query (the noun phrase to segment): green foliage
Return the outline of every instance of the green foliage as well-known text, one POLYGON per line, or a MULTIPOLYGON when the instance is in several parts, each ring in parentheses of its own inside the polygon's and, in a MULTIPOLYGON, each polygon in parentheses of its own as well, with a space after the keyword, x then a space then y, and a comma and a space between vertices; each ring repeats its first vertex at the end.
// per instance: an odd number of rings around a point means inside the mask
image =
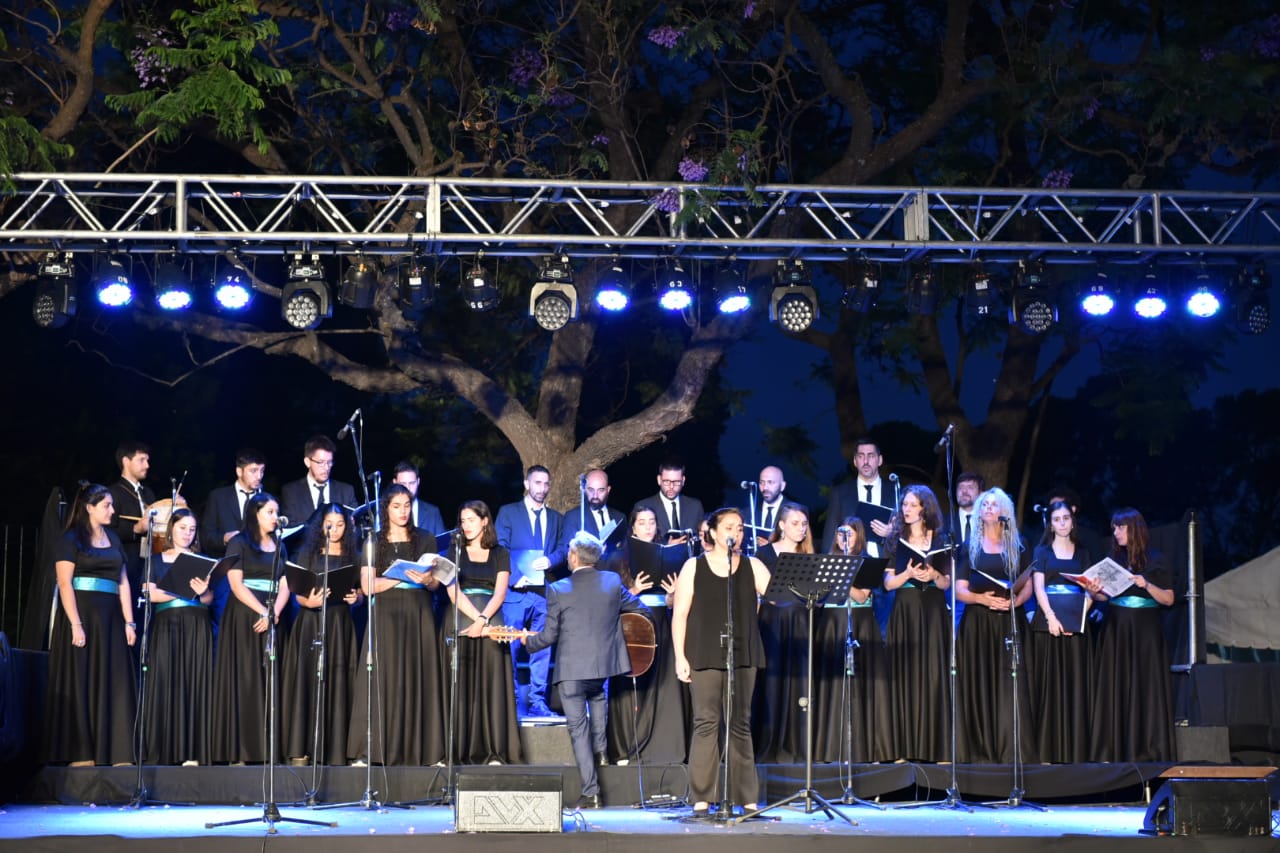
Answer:
POLYGON ((27 170, 42 171, 55 171, 57 162, 70 159, 74 154, 74 149, 71 145, 49 141, 24 118, 13 115, 1 115, 0 120, 0 175, 4 180, 0 187, 11 188, 8 178, 14 173, 27 170))

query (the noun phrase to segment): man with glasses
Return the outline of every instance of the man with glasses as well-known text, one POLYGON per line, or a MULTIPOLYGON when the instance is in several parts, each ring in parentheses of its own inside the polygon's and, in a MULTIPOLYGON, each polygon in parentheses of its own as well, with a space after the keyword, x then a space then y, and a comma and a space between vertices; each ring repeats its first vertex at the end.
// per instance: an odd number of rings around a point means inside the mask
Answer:
POLYGON ((304 465, 308 472, 305 477, 285 484, 281 491, 281 514, 287 517, 290 527, 306 522, 316 508, 326 503, 338 503, 349 507, 357 505, 355 488, 350 484, 330 479, 337 447, 333 441, 326 435, 315 435, 308 439, 304 447, 304 465))
POLYGON ((697 531, 704 515, 703 505, 698 499, 682 495, 686 479, 683 462, 669 460, 660 464, 657 480, 660 490, 658 494, 638 501, 633 509, 648 508, 654 512, 657 520, 658 541, 668 544, 681 544, 689 540, 689 531, 697 531))

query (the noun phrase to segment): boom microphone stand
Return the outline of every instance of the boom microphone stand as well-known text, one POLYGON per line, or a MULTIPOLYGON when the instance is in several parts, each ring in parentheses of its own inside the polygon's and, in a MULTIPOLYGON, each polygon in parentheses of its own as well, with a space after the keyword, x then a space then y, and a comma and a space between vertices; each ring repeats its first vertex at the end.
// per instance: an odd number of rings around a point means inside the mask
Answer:
POLYGON ((277 699, 277 638, 275 604, 278 588, 283 546, 282 529, 287 523, 287 518, 279 517, 275 530, 276 547, 273 557, 270 588, 268 598, 268 622, 266 644, 267 668, 267 760, 265 767, 267 778, 267 794, 261 817, 206 823, 206 829, 251 823, 261 820, 267 824, 267 833, 273 835, 277 833, 275 823, 286 822, 334 828, 338 823, 306 819, 282 817, 275 799, 275 762, 278 732, 277 699))
MULTIPOLYGON (((854 636, 852 618, 853 608, 847 596, 842 605, 846 615, 846 628, 844 650, 844 665, 841 677, 841 702, 843 725, 842 738, 843 790, 840 802, 846 805, 863 805, 884 811, 886 806, 858 797, 853 790, 853 724, 854 706, 852 692, 857 674, 856 651, 862 646, 854 636)), ((850 547, 853 531, 851 527, 841 526, 837 531, 838 536, 844 531, 842 552, 845 557, 851 556, 850 547)), ((868 731, 868 744, 873 744, 874 734, 868 731)), ((850 591, 854 584, 850 583, 850 591)))

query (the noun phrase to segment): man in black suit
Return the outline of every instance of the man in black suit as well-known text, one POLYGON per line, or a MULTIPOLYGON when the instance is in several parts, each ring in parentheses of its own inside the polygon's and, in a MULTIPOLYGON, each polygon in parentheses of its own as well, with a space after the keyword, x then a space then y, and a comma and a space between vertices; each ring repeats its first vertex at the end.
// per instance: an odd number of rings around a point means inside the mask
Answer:
MULTIPOLYGON (((879 472, 883 462, 883 457, 877 443, 872 438, 859 438, 856 444, 854 465, 857 475, 853 480, 834 486, 831 491, 825 520, 822 549, 824 553, 830 551, 836 530, 847 516, 858 516, 858 503, 865 503, 894 509, 894 491, 880 476, 879 472)), ((871 557, 880 557, 878 543, 870 541, 870 533, 881 538, 889 532, 889 525, 879 520, 863 519, 867 524, 869 534, 867 552, 871 557)))
POLYGON ((755 516, 750 525, 755 536, 755 547, 759 548, 767 545, 776 526, 781 506, 786 499, 784 492, 786 487, 785 475, 778 466, 767 466, 760 471, 757 484, 758 497, 755 516))
POLYGON ((421 481, 418 468, 407 460, 402 460, 394 467, 394 482, 406 487, 414 498, 411 507, 413 526, 427 531, 438 537, 446 531, 442 516, 438 507, 419 498, 418 494, 421 481))
POLYGON ((559 688, 575 758, 581 778, 581 796, 578 807, 599 808, 601 804, 596 766, 606 764, 608 704, 605 689, 608 678, 630 672, 630 659, 621 626, 620 613, 635 612, 652 619, 647 607, 626 589, 616 573, 595 569, 604 549, 599 539, 581 530, 569 541, 567 561, 572 575, 547 587, 547 615, 545 628, 525 639, 525 646, 532 652, 555 646, 555 682, 559 688))
POLYGON ((586 502, 575 506, 564 514, 564 521, 558 550, 567 552, 570 540, 581 529, 600 539, 605 543, 606 551, 625 539, 629 533, 626 529, 626 517, 622 512, 607 505, 611 489, 607 473, 601 469, 593 469, 584 475, 584 490, 586 502), (612 523, 613 529, 608 536, 601 534, 612 523))
POLYGON ((305 477, 285 484, 281 491, 281 515, 286 516, 290 525, 305 523, 319 505, 329 502, 355 507, 357 500, 353 485, 330 479, 337 445, 326 435, 316 435, 307 440, 304 446, 304 464, 308 472, 305 477))
POLYGON ((109 486, 115 509, 112 526, 124 547, 126 558, 126 568, 132 591, 140 591, 146 549, 149 545, 146 535, 148 527, 148 507, 157 500, 154 492, 143 483, 149 471, 149 446, 139 441, 126 439, 116 447, 115 458, 121 476, 109 486))
POLYGON ((242 448, 236 452, 235 465, 236 480, 231 484, 215 488, 209 493, 202 518, 200 540, 205 553, 217 556, 225 553, 227 542, 240 531, 243 521, 243 509, 247 499, 260 491, 265 471, 265 457, 260 451, 250 448, 242 448))
MULTIPOLYGON (((543 466, 534 464, 527 470, 524 482, 525 494, 523 500, 502 506, 497 513, 494 528, 499 544, 511 551, 512 570, 509 589, 503 604, 503 618, 508 625, 540 631, 546 623, 545 585, 549 577, 564 561, 564 553, 558 549, 563 517, 545 504, 550 488, 550 471, 543 466), (523 567, 542 576, 532 580, 517 567, 523 567)), ((551 660, 550 651, 544 650, 529 653, 529 688, 525 703, 529 717, 555 717, 547 703, 548 676, 551 660)))
POLYGON ((699 500, 683 495, 685 472, 683 463, 671 459, 660 464, 657 479, 660 490, 658 494, 643 499, 637 502, 633 510, 641 507, 651 509, 656 515, 659 542, 667 544, 684 544, 690 536, 685 531, 691 531, 696 535, 704 514, 703 506, 699 500))
POLYGON ((948 526, 955 544, 960 545, 967 543, 973 529, 977 525, 975 517, 976 511, 974 504, 978 496, 986 490, 985 478, 975 472, 963 472, 956 478, 953 507, 950 512, 948 526))

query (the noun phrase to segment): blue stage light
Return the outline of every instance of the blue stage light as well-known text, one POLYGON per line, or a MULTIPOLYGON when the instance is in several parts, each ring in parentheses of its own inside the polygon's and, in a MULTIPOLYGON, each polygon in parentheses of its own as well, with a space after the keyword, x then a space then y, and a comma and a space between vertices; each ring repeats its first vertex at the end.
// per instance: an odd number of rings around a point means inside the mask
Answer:
POLYGON ((164 311, 177 311, 189 308, 194 302, 194 293, 186 273, 176 263, 166 262, 157 267, 154 289, 156 305, 164 311))
POLYGON ((1134 303, 1134 312, 1143 319, 1158 319, 1166 313, 1168 307, 1167 300, 1156 288, 1147 288, 1134 303))
POLYGON ((1100 268, 1082 291, 1080 302, 1082 310, 1091 317, 1103 317, 1109 315, 1114 309, 1117 302, 1107 274, 1100 268))
POLYGON ((751 307, 752 299, 741 272, 735 266, 725 266, 718 272, 716 280, 716 302, 717 310, 722 314, 735 314, 744 312, 751 307))
POLYGON ((123 307, 131 303, 133 298, 133 290, 129 277, 120 261, 114 258, 101 263, 95 276, 94 285, 97 298, 100 304, 113 308, 123 307))
POLYGON ((1221 311, 1223 304, 1222 298, 1216 291, 1214 279, 1207 271, 1202 269, 1195 277, 1192 283, 1192 290, 1188 295, 1185 303, 1187 311, 1193 316, 1200 318, 1209 318, 1215 316, 1221 311))
POLYGON ((597 306, 606 311, 615 312, 624 310, 629 306, 631 299, 631 284, 629 278, 622 269, 619 262, 615 260, 607 270, 598 278, 595 299, 597 306))
POLYGON ((220 307, 229 311, 240 311, 246 309, 252 298, 251 288, 243 282, 241 273, 236 272, 225 274, 216 282, 214 292, 215 300, 220 307))
POLYGON ((686 279, 684 270, 678 261, 672 261, 663 276, 663 282, 659 287, 658 303, 662 309, 669 311, 682 311, 687 309, 693 304, 693 296, 686 279))

